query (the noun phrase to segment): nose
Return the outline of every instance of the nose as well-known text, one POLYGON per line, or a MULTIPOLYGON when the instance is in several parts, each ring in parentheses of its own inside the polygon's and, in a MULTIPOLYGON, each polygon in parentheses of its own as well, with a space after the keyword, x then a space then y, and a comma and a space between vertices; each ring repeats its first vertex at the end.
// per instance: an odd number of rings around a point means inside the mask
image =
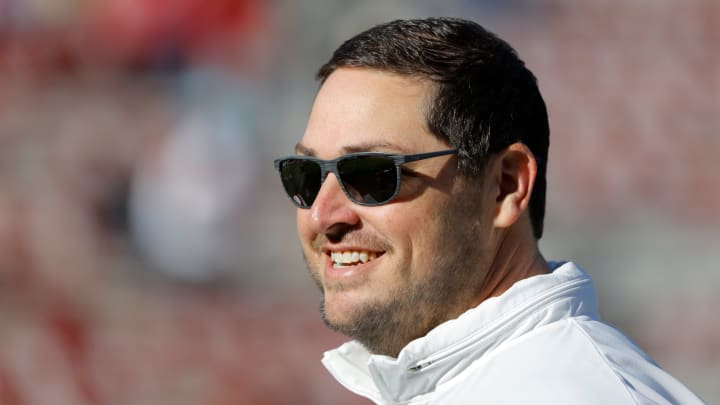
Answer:
POLYGON ((358 224, 359 217, 356 211, 357 206, 348 199, 342 190, 337 178, 334 174, 330 173, 323 183, 314 202, 306 214, 309 215, 309 225, 313 233, 331 235, 345 229, 351 228, 358 224))

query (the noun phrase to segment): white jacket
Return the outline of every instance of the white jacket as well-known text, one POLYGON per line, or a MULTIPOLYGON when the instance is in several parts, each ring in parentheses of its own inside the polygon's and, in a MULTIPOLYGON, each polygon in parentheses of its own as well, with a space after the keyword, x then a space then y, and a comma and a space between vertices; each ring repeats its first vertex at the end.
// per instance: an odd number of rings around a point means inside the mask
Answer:
POLYGON ((572 263, 564 263, 549 274, 532 277, 518 282, 501 296, 489 299, 455 319, 443 323, 424 336, 409 343, 399 354, 398 358, 371 354, 359 343, 352 341, 324 354, 323 363, 333 376, 348 389, 379 404, 603 404, 702 404, 701 400, 679 382, 657 366, 652 360, 619 331, 599 320, 594 286, 589 276, 572 263))

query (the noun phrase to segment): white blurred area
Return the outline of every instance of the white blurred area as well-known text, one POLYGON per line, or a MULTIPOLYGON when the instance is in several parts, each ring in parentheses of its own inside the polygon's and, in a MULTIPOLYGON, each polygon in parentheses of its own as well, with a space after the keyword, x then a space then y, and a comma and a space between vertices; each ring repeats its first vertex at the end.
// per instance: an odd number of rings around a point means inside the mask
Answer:
POLYGON ((240 265, 245 256, 251 254, 245 246, 247 242, 243 236, 248 230, 248 224, 253 212, 250 195, 254 192, 254 180, 263 162, 258 159, 254 127, 258 111, 253 102, 254 90, 243 81, 243 76, 235 72, 205 69, 206 71, 184 73, 180 79, 183 90, 179 93, 183 104, 176 123, 166 136, 135 165, 129 196, 130 233, 147 265, 171 277, 193 282, 208 280, 233 271, 253 271, 252 267, 240 265))
POLYGON ((540 244, 547 259, 573 259, 597 280, 602 314, 632 337, 663 366, 710 403, 720 403, 720 323, 712 310, 720 304, 720 56, 720 2, 712 0, 669 1, 579 1, 564 0, 363 2, 314 0, 301 2, 250 0, 108 0, 102 1, 0 0, 0 342, 0 403, 9 405, 116 404, 365 404, 332 381, 319 363, 320 354, 344 339, 325 330, 317 310, 319 296, 306 273, 295 237, 294 209, 284 196, 271 159, 290 153, 301 136, 317 86, 313 74, 341 42, 360 30, 390 19, 445 15, 474 19, 510 42, 538 77, 551 119, 551 148, 546 233, 540 244))

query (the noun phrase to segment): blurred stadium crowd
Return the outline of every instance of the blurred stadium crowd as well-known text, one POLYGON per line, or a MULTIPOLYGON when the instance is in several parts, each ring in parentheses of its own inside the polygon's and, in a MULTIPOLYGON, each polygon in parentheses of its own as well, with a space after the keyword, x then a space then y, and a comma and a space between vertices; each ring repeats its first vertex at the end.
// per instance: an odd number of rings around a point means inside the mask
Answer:
POLYGON ((314 71, 340 42, 358 31, 388 19, 450 14, 474 19, 512 43, 537 76, 550 113, 552 138, 546 235, 541 244, 548 259, 573 259, 597 279, 603 313, 709 403, 720 402, 720 323, 713 311, 720 303, 720 117, 720 3, 715 0, 601 1, 548 0, 413 2, 290 0, 0 0, 0 403, 9 405, 118 404, 362 404, 331 380, 319 363, 320 354, 344 339, 325 330, 317 312, 318 295, 305 272, 294 232, 294 211, 281 191, 271 158, 290 152, 302 133, 315 90, 314 71))

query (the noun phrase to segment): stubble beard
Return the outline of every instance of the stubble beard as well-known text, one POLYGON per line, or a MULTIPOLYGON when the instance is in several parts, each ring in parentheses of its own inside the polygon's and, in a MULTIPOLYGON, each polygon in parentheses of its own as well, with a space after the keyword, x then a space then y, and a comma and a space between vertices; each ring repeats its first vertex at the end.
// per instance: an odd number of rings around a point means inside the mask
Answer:
MULTIPOLYGON (((471 286, 475 284, 477 263, 472 260, 473 254, 467 240, 455 242, 455 250, 436 257, 432 264, 428 277, 404 284, 394 290, 388 291, 389 300, 368 302, 358 306, 350 313, 344 314, 345 321, 338 321, 329 318, 325 306, 324 289, 318 276, 310 267, 310 263, 306 262, 315 282, 323 293, 320 306, 323 321, 330 329, 341 333, 362 344, 369 352, 394 357, 411 341, 425 335, 431 330, 445 321, 456 317, 466 308, 466 304, 476 292, 471 286)), ((333 285, 334 291, 352 288, 352 285, 333 285)), ((407 274, 408 269, 393 269, 400 274, 407 274)))

